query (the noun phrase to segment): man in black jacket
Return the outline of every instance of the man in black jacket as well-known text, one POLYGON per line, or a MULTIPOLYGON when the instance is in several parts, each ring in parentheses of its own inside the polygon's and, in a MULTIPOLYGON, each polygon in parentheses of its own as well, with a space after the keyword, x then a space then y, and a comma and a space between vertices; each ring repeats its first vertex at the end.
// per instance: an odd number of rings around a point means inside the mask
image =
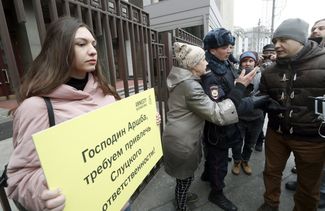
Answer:
MULTIPOLYGON (((316 21, 311 29, 311 34, 309 39, 312 40, 316 41, 321 47, 325 47, 325 19, 321 19, 317 21, 316 21)), ((320 188, 320 200, 318 208, 325 208, 325 167, 323 170, 323 175, 320 188)), ((285 187, 289 190, 295 191, 297 187, 297 181, 290 181, 286 183, 285 187)))
POLYGON ((286 108, 286 111, 268 113, 269 120, 266 137, 265 149, 266 157, 265 161, 264 178, 265 189, 264 198, 264 204, 257 210, 278 210, 280 193, 281 193, 281 181, 282 173, 284 169, 291 152, 295 155, 295 160, 297 168, 298 182, 297 190, 294 196, 295 205, 294 210, 301 211, 316 211, 318 206, 321 175, 322 170, 325 159, 325 140, 318 135, 318 129, 321 123, 313 109, 314 101, 309 97, 315 97, 324 95, 325 91, 325 49, 321 48, 316 42, 307 40, 308 28, 308 24, 304 21, 300 19, 287 19, 281 23, 274 33, 272 41, 274 43, 277 56, 276 63, 263 72, 260 85, 260 90, 262 94, 266 94, 286 108))

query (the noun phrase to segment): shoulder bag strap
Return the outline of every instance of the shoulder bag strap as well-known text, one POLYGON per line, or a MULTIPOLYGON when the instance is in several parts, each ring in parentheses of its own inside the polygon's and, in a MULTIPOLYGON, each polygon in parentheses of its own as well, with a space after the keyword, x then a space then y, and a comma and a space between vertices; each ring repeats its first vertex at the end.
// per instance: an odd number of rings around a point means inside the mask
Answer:
POLYGON ((54 126, 55 124, 55 120, 54 113, 51 101, 49 97, 43 97, 44 101, 45 101, 48 113, 50 127, 54 126))

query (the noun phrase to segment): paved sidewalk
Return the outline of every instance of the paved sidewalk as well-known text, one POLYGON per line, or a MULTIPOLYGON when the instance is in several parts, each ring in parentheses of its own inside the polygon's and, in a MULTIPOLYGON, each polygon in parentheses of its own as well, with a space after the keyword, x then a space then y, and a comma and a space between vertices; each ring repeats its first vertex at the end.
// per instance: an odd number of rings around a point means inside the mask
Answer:
MULTIPOLYGON (((231 173, 232 162, 229 162, 228 171, 225 182, 226 182, 225 195, 229 197, 238 207, 240 211, 256 211, 259 206, 263 203, 263 197, 264 187, 262 173, 264 166, 264 151, 262 152, 253 152, 250 163, 252 164, 253 172, 252 176, 245 175, 242 171, 239 176, 236 176, 231 173)), ((173 204, 174 194, 174 189, 175 181, 168 175, 164 172, 164 168, 162 167, 133 203, 132 206, 132 211, 174 211, 175 209, 173 204)), ((199 201, 194 204, 191 208, 195 211, 217 211, 222 210, 207 200, 210 189, 209 184, 200 180, 200 176, 203 169, 202 161, 200 167, 196 173, 195 178, 192 185, 191 190, 199 195, 199 201)), ((291 169, 294 165, 294 159, 292 155, 288 161, 287 166, 283 174, 282 190, 280 207, 280 211, 290 211, 293 207, 293 192, 284 189, 285 182, 297 178, 295 174, 291 173, 291 169)))

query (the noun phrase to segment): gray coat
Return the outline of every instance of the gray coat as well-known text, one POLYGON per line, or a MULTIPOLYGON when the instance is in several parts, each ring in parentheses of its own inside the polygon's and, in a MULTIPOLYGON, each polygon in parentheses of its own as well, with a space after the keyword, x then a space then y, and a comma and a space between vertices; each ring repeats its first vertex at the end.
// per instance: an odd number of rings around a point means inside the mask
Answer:
POLYGON ((201 147, 201 139, 205 119, 218 125, 223 125, 232 124, 238 122, 238 116, 235 106, 231 100, 229 99, 217 103, 211 100, 205 93, 199 82, 199 78, 195 76, 188 70, 176 67, 173 67, 167 79, 167 84, 169 91, 169 97, 168 101, 169 111, 167 115, 167 124, 163 136, 163 148, 165 169, 168 174, 179 179, 184 179, 194 175, 194 172, 197 168, 202 156, 201 147))

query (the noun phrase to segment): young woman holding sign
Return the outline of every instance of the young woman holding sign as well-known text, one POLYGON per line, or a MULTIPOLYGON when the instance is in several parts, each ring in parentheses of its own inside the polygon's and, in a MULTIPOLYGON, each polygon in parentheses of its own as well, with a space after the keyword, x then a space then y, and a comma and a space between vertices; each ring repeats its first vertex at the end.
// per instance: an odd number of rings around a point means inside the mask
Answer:
POLYGON ((19 105, 13 112, 13 138, 14 150, 10 159, 7 171, 8 179, 8 195, 26 209, 35 211, 42 210, 60 211, 64 209, 65 203, 65 198, 59 189, 53 190, 48 189, 46 180, 32 139, 32 135, 49 127, 49 119, 46 106, 43 97, 50 97, 53 106, 56 125, 60 123, 114 102, 120 98, 114 89, 109 85, 102 72, 98 60, 96 46, 96 41, 88 26, 73 18, 66 17, 61 18, 50 25, 41 51, 27 72, 16 96, 19 105))

